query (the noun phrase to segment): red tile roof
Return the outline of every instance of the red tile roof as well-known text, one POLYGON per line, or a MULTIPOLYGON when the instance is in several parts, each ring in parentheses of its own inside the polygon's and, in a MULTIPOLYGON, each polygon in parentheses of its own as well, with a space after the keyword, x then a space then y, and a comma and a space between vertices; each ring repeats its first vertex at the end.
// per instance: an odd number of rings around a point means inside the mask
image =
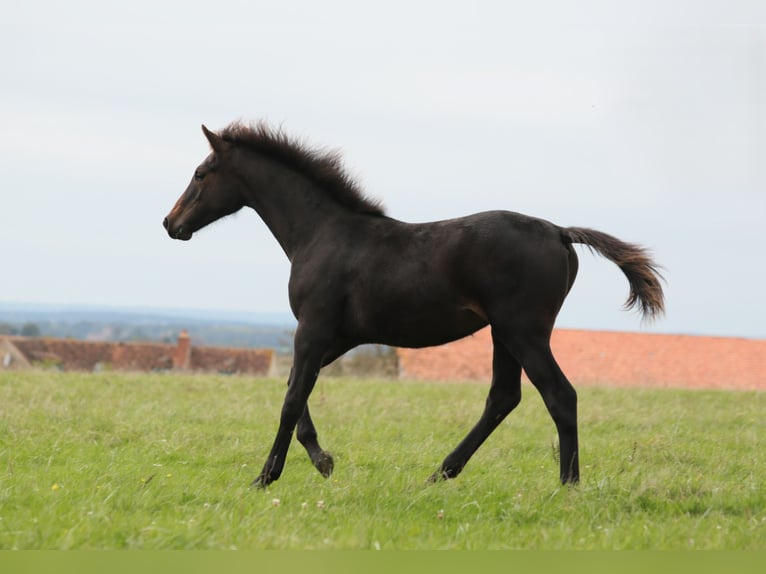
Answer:
MULTIPOLYGON (((766 390, 766 340, 700 336, 649 334, 559 329, 554 332, 551 342, 553 352, 560 366, 571 382, 576 385, 593 384, 631 387, 694 387, 698 388, 766 390)), ((487 382, 491 379, 492 342, 488 328, 469 337, 443 346, 423 349, 397 349, 400 377, 427 380, 473 380, 487 382)))
MULTIPOLYGON (((23 358, 24 365, 56 367, 64 370, 85 371, 108 369, 123 371, 145 371, 178 369, 210 372, 243 373, 258 375, 271 375, 274 356, 274 351, 270 349, 235 349, 189 346, 189 337, 180 336, 178 345, 155 343, 140 343, 96 342, 64 339, 9 337, 0 340, 5 353, 14 352, 16 359, 23 358)), ((22 361, 16 360, 17 365, 22 361)))
POLYGON ((274 357, 274 351, 270 349, 243 349, 208 347, 191 347, 190 368, 197 370, 203 370, 208 372, 229 373, 245 373, 266 375, 271 374, 274 357))

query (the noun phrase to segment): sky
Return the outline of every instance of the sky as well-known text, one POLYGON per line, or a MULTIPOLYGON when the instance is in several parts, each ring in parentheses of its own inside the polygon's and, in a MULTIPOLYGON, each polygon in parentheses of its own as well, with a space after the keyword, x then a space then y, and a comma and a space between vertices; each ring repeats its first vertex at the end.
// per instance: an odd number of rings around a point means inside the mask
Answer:
POLYGON ((764 226, 766 195, 766 5, 763 1, 585 1, 363 2, 157 1, 29 1, 5 6, 0 27, 0 247, 2 258, 0 302, 239 311, 245 319, 261 312, 288 312, 287 285, 289 262, 256 213, 247 209, 198 233, 189 243, 170 240, 160 224, 209 150, 199 125, 220 129, 235 120, 265 120, 316 146, 341 151, 347 168, 371 196, 381 199, 390 217, 413 222, 443 219, 489 209, 509 209, 568 225, 592 227, 651 248, 666 277, 667 315, 650 325, 622 309, 629 284, 613 264, 580 249, 580 272, 556 324, 572 328, 766 338, 764 226))

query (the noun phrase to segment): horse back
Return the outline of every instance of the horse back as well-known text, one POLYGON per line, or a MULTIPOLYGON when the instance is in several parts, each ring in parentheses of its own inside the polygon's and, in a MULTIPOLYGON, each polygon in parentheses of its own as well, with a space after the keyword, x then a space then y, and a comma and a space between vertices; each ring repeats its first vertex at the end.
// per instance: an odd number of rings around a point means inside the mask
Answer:
POLYGON ((540 304, 558 310, 569 287, 567 264, 569 253, 556 226, 545 221, 509 212, 496 211, 476 214, 461 218, 427 223, 413 224, 386 218, 361 218, 356 228, 346 225, 344 233, 330 234, 309 257, 295 261, 291 278, 291 302, 298 318, 305 313, 324 313, 344 339, 360 343, 372 342, 411 347, 436 345, 465 336, 487 325, 493 312, 505 301, 517 300, 519 305, 530 305, 529 296, 534 293, 540 304))

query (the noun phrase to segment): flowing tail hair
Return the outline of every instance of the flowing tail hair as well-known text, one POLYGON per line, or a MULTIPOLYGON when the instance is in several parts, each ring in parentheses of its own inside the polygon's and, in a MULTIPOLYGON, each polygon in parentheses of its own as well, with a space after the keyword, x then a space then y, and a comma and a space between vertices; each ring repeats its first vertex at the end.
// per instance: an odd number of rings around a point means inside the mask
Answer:
POLYGON ((624 305, 625 309, 637 308, 644 320, 652 320, 664 313, 664 296, 661 282, 663 278, 659 271, 659 267, 651 258, 648 250, 640 246, 624 242, 608 234, 592 229, 576 227, 562 228, 562 236, 567 243, 583 244, 590 250, 598 253, 618 266, 627 277, 630 287, 630 293, 624 305))

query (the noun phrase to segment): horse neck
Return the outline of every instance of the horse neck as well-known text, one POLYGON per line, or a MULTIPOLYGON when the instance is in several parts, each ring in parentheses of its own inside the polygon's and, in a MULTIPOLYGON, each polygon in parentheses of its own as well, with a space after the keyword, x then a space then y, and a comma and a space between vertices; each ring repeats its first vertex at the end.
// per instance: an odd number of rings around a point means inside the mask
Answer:
POLYGON ((253 154, 248 154, 249 161, 242 161, 239 170, 246 187, 246 205, 254 209, 269 228, 291 261, 296 253, 303 247, 311 244, 314 238, 328 222, 336 220, 346 209, 336 202, 303 175, 288 168, 276 161, 253 154))

